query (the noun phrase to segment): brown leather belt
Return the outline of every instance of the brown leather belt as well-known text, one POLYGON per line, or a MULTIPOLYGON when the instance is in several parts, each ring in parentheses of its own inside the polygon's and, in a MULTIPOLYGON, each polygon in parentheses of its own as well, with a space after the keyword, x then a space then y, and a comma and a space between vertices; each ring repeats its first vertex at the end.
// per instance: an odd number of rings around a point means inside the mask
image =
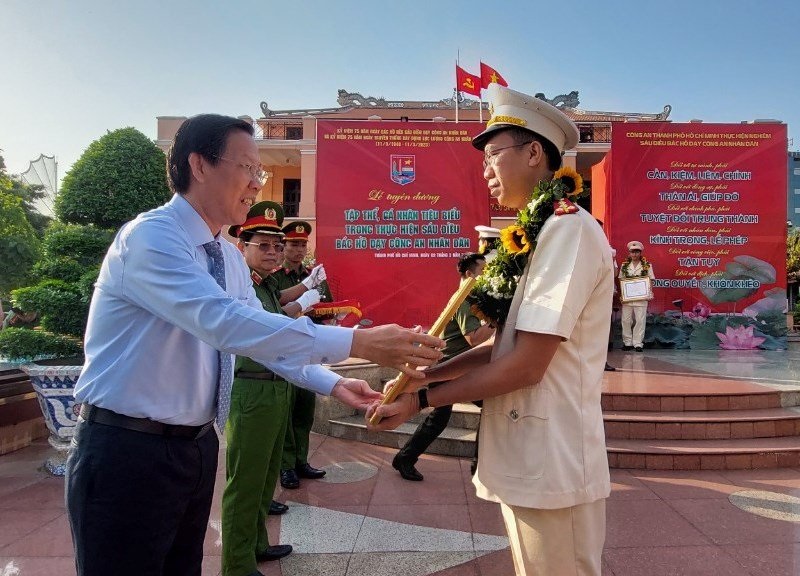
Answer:
POLYGON ((248 372, 240 371, 235 374, 235 378, 247 379, 276 381, 277 380, 283 380, 283 378, 271 371, 257 372, 248 372))
POLYGON ((145 418, 136 418, 117 413, 113 411, 85 403, 81 406, 80 415, 85 421, 92 422, 155 435, 169 436, 193 439, 199 439, 213 427, 213 420, 203 425, 197 426, 175 425, 163 423, 145 418))

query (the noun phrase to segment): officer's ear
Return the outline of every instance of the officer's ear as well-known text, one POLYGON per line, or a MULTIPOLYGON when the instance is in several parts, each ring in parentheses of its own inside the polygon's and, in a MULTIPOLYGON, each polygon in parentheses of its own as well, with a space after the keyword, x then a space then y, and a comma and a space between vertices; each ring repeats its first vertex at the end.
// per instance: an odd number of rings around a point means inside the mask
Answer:
POLYGON ((542 165, 547 166, 547 161, 546 154, 540 141, 533 140, 528 149, 529 154, 528 165, 533 168, 538 167, 542 165))

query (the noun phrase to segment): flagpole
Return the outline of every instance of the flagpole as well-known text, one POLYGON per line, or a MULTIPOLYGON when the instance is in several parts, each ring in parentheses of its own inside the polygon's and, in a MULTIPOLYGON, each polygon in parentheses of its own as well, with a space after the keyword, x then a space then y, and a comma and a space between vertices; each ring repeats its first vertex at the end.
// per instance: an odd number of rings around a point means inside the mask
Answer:
MULTIPOLYGON (((458 78, 457 76, 456 87, 454 92, 455 112, 455 122, 458 123, 459 121, 458 97, 460 92, 458 85, 458 78)), ((457 71, 459 64, 459 53, 457 50, 456 71, 458 77, 457 71)))
POLYGON ((483 109, 482 104, 483 104, 482 97, 482 89, 481 91, 481 96, 479 96, 479 120, 482 124, 483 123, 482 110, 483 109))

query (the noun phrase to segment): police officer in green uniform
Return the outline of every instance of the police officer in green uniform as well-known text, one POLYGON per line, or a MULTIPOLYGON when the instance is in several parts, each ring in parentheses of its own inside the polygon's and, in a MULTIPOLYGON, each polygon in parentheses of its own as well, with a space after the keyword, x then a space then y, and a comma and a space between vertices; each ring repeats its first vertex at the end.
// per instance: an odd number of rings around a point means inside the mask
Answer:
MULTIPOLYGON (((292 547, 288 545, 270 546, 265 523, 267 514, 281 514, 287 510, 286 506, 272 500, 278 476, 294 386, 262 365, 246 357, 237 356, 236 360, 229 418, 225 429, 227 440, 226 469, 227 482, 222 499, 222 576, 258 575, 257 562, 278 559, 291 553, 292 547)), ((229 234, 238 238, 238 245, 250 269, 256 295, 268 312, 281 313, 294 309, 300 311, 318 300, 312 293, 284 306, 280 305, 280 290, 270 274, 279 268, 284 249, 282 232, 283 210, 279 204, 267 201, 254 204, 244 224, 230 227, 229 234)))
MULTIPOLYGON (((325 471, 313 467, 308 463, 309 437, 314 419, 316 393, 294 386, 294 400, 290 410, 280 474, 281 485, 288 489, 299 488, 300 478, 319 479, 325 475, 325 471)), ((308 222, 302 221, 295 221, 284 226, 282 230, 285 236, 285 249, 283 267, 274 274, 278 286, 283 290, 314 280, 312 286, 318 290, 324 300, 329 302, 333 300, 325 278, 324 266, 320 265, 310 269, 303 265, 308 252, 308 239, 313 227, 308 222)))

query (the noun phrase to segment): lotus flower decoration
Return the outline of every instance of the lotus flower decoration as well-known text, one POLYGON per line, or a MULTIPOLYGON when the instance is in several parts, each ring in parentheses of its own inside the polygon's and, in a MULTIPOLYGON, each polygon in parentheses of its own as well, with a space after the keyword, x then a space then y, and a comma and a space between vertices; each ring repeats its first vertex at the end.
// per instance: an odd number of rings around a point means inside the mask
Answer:
POLYGON ((757 349, 766 339, 762 337, 753 336, 753 326, 739 326, 735 328, 728 326, 725 334, 718 332, 716 334, 720 341, 720 348, 730 350, 748 350, 757 349))
POLYGON ((709 317, 711 313, 711 308, 703 303, 698 302, 692 309, 690 312, 684 314, 689 318, 701 322, 705 321, 709 317))

